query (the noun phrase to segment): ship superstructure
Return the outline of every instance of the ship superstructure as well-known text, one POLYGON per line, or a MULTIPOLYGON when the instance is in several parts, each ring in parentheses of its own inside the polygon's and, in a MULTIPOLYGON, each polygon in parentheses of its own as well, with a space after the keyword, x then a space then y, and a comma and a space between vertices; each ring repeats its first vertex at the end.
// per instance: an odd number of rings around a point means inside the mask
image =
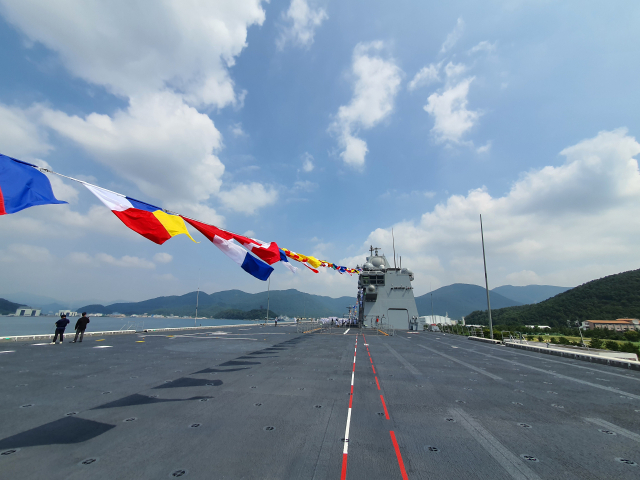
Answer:
POLYGON ((359 324, 366 327, 375 327, 414 330, 418 330, 419 326, 418 313, 411 283, 415 279, 412 271, 406 268, 397 268, 391 266, 384 255, 378 255, 378 248, 370 247, 370 255, 366 259, 359 276, 358 287, 359 324))

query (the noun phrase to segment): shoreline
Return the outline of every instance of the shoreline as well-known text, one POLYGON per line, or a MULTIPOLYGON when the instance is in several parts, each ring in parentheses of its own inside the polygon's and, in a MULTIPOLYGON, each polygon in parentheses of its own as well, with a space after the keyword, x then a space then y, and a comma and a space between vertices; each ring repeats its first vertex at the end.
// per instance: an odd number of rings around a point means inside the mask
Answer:
MULTIPOLYGON (((146 330, 157 330, 169 328, 177 328, 182 329, 192 327, 198 328, 241 325, 254 325, 258 323, 264 323, 265 319, 240 320, 236 319, 217 319, 180 317, 176 318, 146 318, 142 319, 127 317, 120 318, 106 317, 90 317, 91 321, 87 328, 87 332, 111 332, 132 330, 138 332, 146 330)), ((54 334, 56 317, 47 317, 43 316, 33 317, 16 317, 0 316, 0 339, 10 337, 29 337, 54 334)), ((70 318, 71 322, 67 327, 67 332, 71 332, 76 322, 76 318, 70 318)), ((269 323, 273 322, 271 318, 269 323)))
MULTIPOLYGON (((265 325, 265 323, 254 323, 252 324, 246 324, 224 325, 212 326, 180 327, 154 328, 139 330, 125 330, 107 331, 85 332, 84 336, 102 336, 136 334, 163 332, 213 329, 230 328, 260 325, 265 325)), ((35 340, 45 340, 53 337, 53 334, 37 334, 33 335, 6 336, 0 337, 0 342, 13 342, 35 340)), ((278 322, 284 325, 295 325, 295 322, 278 322)), ((76 330, 71 330, 65 335, 74 335, 76 330)))

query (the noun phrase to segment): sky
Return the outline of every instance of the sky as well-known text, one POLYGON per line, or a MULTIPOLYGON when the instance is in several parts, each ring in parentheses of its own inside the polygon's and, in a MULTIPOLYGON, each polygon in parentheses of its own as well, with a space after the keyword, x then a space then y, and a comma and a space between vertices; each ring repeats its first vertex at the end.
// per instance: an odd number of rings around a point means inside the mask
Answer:
MULTIPOLYGON (((640 149, 640 96, 637 89, 640 73, 640 3, 629 0, 610 5, 588 1, 501 0, 444 2, 295 0, 196 1, 174 0, 0 0, 0 152, 239 233, 350 268, 362 263, 370 245, 378 247, 393 261, 391 229, 402 264, 415 272, 414 295, 454 283, 484 284, 479 214, 483 219, 489 286, 542 284, 572 287, 614 273, 640 268, 640 179, 637 160, 640 149)), ((226 290, 265 291, 268 285, 247 274, 193 229, 197 245, 182 234, 159 246, 129 230, 82 185, 50 174, 55 195, 69 204, 40 206, 0 218, 0 297, 28 292, 70 302, 135 301, 165 295, 226 290)), ((296 275, 276 264, 269 287, 337 297, 356 294, 358 278, 322 269, 318 275, 302 267, 296 275)))

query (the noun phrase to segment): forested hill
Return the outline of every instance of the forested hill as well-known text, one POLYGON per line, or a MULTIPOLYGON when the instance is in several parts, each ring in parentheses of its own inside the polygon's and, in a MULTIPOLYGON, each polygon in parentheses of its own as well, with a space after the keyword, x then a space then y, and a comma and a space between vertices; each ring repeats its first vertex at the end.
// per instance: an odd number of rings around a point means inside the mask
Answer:
POLYGON ((0 298, 0 315, 12 314, 15 313, 17 309, 22 305, 20 304, 14 303, 10 301, 0 298))
MULTIPOLYGON (((640 269, 609 276, 583 284, 537 304, 511 307, 492 310, 492 320, 494 325, 534 325, 567 326, 567 320, 573 323, 592 319, 612 320, 619 318, 640 318, 640 269)), ((483 311, 475 311, 465 318, 467 324, 488 324, 487 310, 483 311)))
MULTIPOLYGON (((458 319, 469 314, 475 310, 481 308, 487 304, 485 288, 476 285, 468 284, 461 284, 457 283, 437 289, 430 293, 425 294, 416 298, 416 305, 420 316, 427 316, 432 314, 444 316, 446 313, 451 318, 458 319)), ((490 293, 491 305, 497 308, 520 305, 522 302, 515 301, 500 294, 493 290, 490 293)))
MULTIPOLYGON (((345 297, 335 298, 309 294, 290 289, 252 294, 237 290, 231 290, 207 294, 200 291, 198 299, 198 316, 204 316, 218 318, 230 310, 238 310, 245 311, 266 309, 268 304, 271 311, 275 311, 282 315, 315 317, 340 316, 347 313, 347 306, 353 306, 356 301, 355 297, 345 297)), ((191 292, 184 295, 159 297, 139 302, 110 304, 106 306, 102 305, 87 305, 77 308, 79 312, 85 311, 89 313, 120 313, 128 315, 145 313, 166 315, 193 316, 195 312, 197 292, 191 292)))

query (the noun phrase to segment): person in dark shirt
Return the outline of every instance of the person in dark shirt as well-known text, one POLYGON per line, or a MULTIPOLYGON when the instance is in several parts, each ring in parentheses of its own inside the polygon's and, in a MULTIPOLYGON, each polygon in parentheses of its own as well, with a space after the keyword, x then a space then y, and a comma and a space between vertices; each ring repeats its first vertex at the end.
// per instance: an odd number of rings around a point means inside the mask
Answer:
POLYGON ((61 314, 61 318, 55 322, 56 327, 55 334, 53 339, 52 344, 56 344, 58 335, 60 336, 60 345, 63 341, 63 337, 66 326, 71 322, 66 318, 66 314, 61 314))
POLYGON ((81 317, 77 320, 75 327, 76 332, 75 337, 72 343, 76 343, 80 334, 80 338, 79 342, 82 342, 85 331, 88 323, 90 323, 90 319, 86 315, 88 314, 85 312, 83 312, 81 317))

